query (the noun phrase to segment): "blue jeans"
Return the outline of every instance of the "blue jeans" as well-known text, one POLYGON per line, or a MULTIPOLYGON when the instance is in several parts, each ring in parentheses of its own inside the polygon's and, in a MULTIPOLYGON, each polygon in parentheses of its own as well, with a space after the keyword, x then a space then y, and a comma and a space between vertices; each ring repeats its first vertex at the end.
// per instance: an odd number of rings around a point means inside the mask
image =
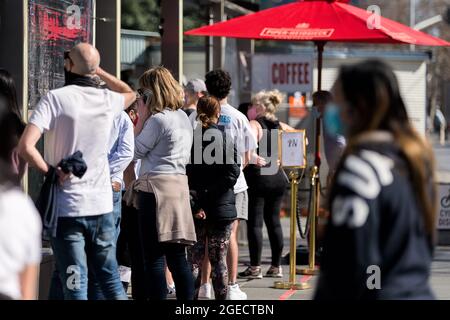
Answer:
POLYGON ((176 295, 178 300, 193 300, 194 296, 194 283, 190 266, 187 261, 186 250, 186 246, 178 243, 159 243, 158 236, 156 218, 156 202, 155 195, 151 193, 140 192, 138 197, 139 205, 139 214, 140 234, 143 251, 145 278, 150 301, 151 300, 162 300, 166 299, 167 293, 167 287, 165 275, 165 261, 172 274, 176 288, 176 295))
POLYGON ((122 193, 120 190, 119 192, 113 191, 113 213, 115 226, 116 232, 116 237, 115 241, 117 245, 117 240, 119 236, 120 232, 121 215, 122 207, 122 193))
POLYGON ((69 217, 59 218, 58 223, 57 235, 51 239, 52 247, 55 255, 57 268, 62 284, 65 300, 87 300, 88 296, 88 269, 94 274, 99 283, 103 293, 106 299, 115 300, 126 300, 127 298, 120 280, 116 255, 116 234, 113 213, 96 216, 75 218, 69 217))
MULTIPOLYGON (((113 189, 113 214, 115 229, 115 240, 114 244, 117 249, 117 242, 120 232, 121 213, 122 207, 122 191, 116 192, 113 189)), ((92 271, 88 271, 88 299, 91 300, 105 300, 105 299, 98 281, 92 271)))

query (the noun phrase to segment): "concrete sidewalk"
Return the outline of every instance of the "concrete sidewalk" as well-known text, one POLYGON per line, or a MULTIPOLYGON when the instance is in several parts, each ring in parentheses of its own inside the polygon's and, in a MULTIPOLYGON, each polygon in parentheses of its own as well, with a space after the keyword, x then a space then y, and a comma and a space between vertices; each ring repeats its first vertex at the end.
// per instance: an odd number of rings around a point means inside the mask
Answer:
MULTIPOLYGON (((246 280, 238 279, 238 281, 242 290, 247 293, 249 300, 308 300, 312 298, 317 277, 312 277, 308 282, 312 287, 311 289, 298 291, 275 289, 273 286, 274 282, 282 280, 288 281, 289 277, 289 265, 282 265, 284 277, 283 279, 270 278, 266 278, 255 280, 246 280)), ((264 225, 263 230, 263 241, 262 264, 262 268, 263 276, 268 269, 270 268, 271 258, 270 244, 268 238, 266 227, 264 225)), ((284 244, 283 257, 289 253, 289 247, 290 221, 289 217, 281 219, 282 229, 283 227, 284 244)), ((240 246, 239 259, 240 266, 239 268, 239 272, 244 270, 250 262, 248 246, 240 246)), ((297 245, 301 244, 306 245, 306 240, 300 239, 297 230, 297 245)), ((299 275, 297 276, 298 282, 303 281, 307 278, 306 277, 299 275)), ((304 227, 305 220, 302 218, 302 227, 304 227)))
MULTIPOLYGON (((295 291, 289 290, 282 290, 273 288, 273 282, 279 279, 269 278, 264 278, 260 280, 238 280, 242 290, 246 292, 249 300, 307 300, 312 299, 318 276, 314 276, 307 280, 313 289, 295 291)), ((437 299, 442 300, 450 300, 450 246, 441 246, 436 248, 435 255, 431 270, 431 277, 430 282, 437 299)), ((270 266, 270 245, 268 240, 267 233, 264 226, 264 247, 262 257, 262 269, 264 274, 270 266)), ((289 218, 281 218, 284 235, 284 249, 283 256, 289 252, 289 218)), ((249 261, 248 247, 240 246, 240 264, 239 271, 243 271, 249 261)), ((289 265, 283 265, 284 280, 287 281, 289 277, 289 265)), ((297 281, 308 279, 298 274, 297 281)), ((297 243, 306 244, 304 240, 300 240, 297 235, 297 243)))

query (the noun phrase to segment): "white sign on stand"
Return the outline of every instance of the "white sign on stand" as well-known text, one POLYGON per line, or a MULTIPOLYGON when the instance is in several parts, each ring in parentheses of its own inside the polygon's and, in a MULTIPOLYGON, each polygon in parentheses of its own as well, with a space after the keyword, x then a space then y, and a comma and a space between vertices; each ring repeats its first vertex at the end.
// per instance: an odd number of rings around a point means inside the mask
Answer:
POLYGON ((439 212, 437 220, 437 229, 440 230, 450 229, 450 184, 439 184, 438 186, 439 202, 438 204, 439 212))
POLYGON ((305 130, 296 130, 294 131, 285 131, 280 134, 280 144, 281 166, 285 168, 306 168, 306 147, 305 130))
POLYGON ((257 54, 252 57, 252 91, 255 92, 262 90, 277 89, 283 92, 312 92, 313 86, 314 54, 306 54, 296 55, 298 54, 287 55, 271 55, 257 54))

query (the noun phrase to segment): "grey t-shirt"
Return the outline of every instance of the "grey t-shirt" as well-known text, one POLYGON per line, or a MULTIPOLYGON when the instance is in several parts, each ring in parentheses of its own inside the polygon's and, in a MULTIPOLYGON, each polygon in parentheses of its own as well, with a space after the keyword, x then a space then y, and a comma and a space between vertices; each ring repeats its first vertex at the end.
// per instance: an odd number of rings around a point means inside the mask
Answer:
POLYGON ((189 161, 193 139, 193 131, 186 113, 181 109, 174 111, 167 109, 164 111, 151 116, 146 122, 141 132, 135 139, 135 159, 141 159, 141 166, 139 172, 139 176, 146 173, 155 174, 186 174, 186 166, 189 161))
POLYGON ((112 212, 112 193, 107 155, 109 150, 109 140, 114 118, 124 110, 124 97, 120 94, 104 89, 72 85, 50 91, 41 99, 32 114, 29 123, 38 127, 41 133, 45 133, 45 159, 50 165, 55 166, 64 158, 80 150, 87 165, 87 171, 81 179, 73 176, 58 189, 57 208, 59 217, 77 217, 98 215, 112 212))

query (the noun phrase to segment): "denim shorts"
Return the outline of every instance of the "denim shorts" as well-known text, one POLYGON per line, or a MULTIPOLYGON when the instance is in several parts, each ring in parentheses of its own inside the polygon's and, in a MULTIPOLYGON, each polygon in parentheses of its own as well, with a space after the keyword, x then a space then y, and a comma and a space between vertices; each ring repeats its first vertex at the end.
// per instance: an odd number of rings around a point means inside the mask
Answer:
POLYGON ((248 205, 249 201, 248 197, 248 193, 247 191, 243 191, 243 192, 238 193, 234 196, 236 196, 235 204, 237 213, 237 219, 242 220, 248 220, 248 205))

